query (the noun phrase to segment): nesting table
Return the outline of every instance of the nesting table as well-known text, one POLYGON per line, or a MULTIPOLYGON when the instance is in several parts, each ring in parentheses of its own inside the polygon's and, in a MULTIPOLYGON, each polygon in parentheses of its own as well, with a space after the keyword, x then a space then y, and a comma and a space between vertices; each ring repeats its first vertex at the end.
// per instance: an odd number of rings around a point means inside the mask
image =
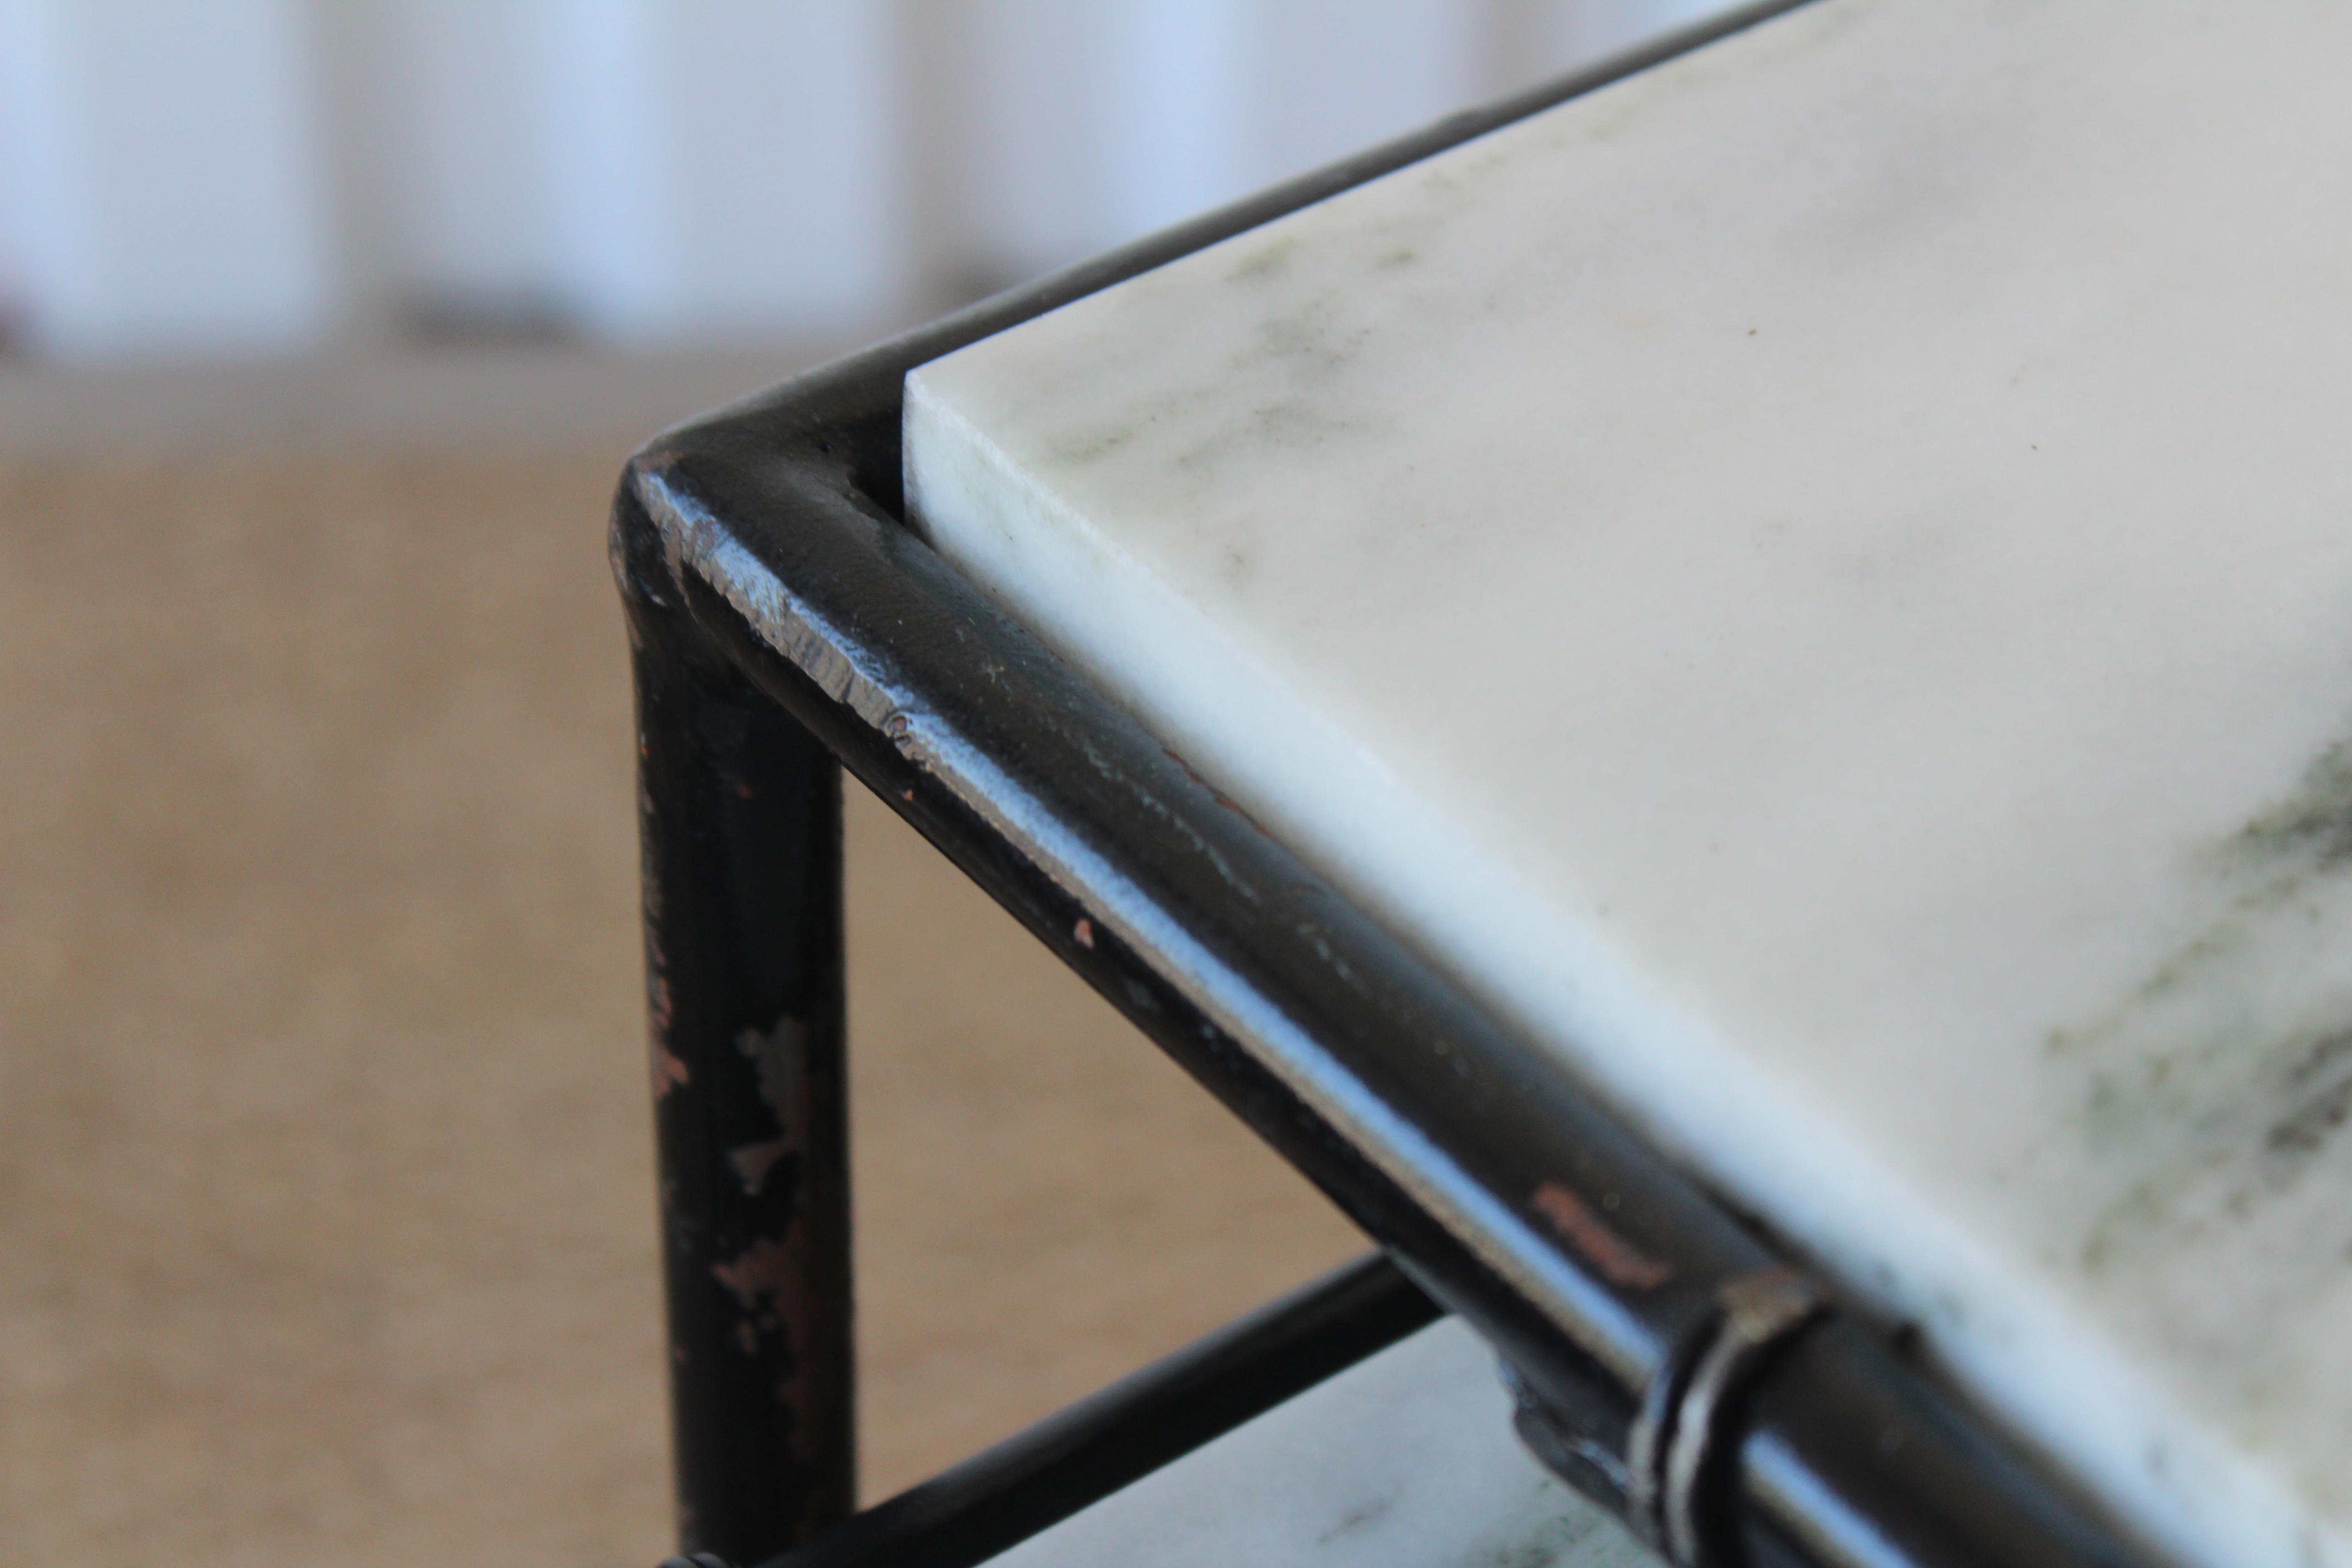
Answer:
POLYGON ((1361 1433, 1364 1474, 1418 1474, 1414 1413, 1517 1432, 1457 1529, 1330 1561, 1472 1560, 1479 1528, 1534 1508, 1562 1563, 1649 1551, 1677 1563, 2352 1564, 2352 11, 2296 0, 2231 11, 2176 0, 1821 0, 1751 8, 1576 80, 1457 120, 827 368, 649 444, 623 482, 614 546, 638 652, 649 964, 686 1541, 742 1563, 805 1539, 793 1562, 1076 1562, 1297 1454, 1361 1433), (1376 1258, 917 1493, 852 1520, 836 758, 939 845, 1365 1227, 1376 1258))

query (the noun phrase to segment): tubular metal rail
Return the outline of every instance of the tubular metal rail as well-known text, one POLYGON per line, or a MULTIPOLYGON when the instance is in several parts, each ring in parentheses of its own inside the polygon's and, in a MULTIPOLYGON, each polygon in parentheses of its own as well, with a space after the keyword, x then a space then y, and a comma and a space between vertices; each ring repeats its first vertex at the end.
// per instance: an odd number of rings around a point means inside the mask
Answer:
POLYGON ((900 387, 910 366, 1782 9, 1780 0, 1334 166, 854 356, 655 440, 633 458, 617 494, 612 550, 635 650, 646 942, 682 1549, 740 1564, 973 1563, 1398 1337, 1440 1307, 1464 1315, 1509 1367, 1528 1446, 1681 1564, 2069 1567, 2152 1560, 1673 1167, 1411 946, 1368 918, 934 554, 903 516, 900 387), (1395 1262, 1363 1264, 890 1502, 856 1516, 841 924, 840 765, 871 787, 1361 1226, 1395 1262))

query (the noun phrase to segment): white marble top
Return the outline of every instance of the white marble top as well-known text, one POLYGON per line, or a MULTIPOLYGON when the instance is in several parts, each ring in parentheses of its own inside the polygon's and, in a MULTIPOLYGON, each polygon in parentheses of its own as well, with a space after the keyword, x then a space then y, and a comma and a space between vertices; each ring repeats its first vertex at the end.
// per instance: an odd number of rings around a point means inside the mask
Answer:
POLYGON ((2352 1564, 2352 8, 2328 0, 1817 0, 1812 5, 923 366, 908 384, 908 494, 940 548, 1105 682, 1264 820, 1456 967, 1510 1016, 1859 1291, 1918 1321, 1953 1371, 2187 1558, 2204 1563, 2352 1564))
POLYGON ((992 1560, 991 1568, 1655 1568, 1657 1560, 1601 1510, 1545 1472, 1517 1444, 1492 1355, 1472 1331, 1450 1319, 1424 1330, 992 1560))

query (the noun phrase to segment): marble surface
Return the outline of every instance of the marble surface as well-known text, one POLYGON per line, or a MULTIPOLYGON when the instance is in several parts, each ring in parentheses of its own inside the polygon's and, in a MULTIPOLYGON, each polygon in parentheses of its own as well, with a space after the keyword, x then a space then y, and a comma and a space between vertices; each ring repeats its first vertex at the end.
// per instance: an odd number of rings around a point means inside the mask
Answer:
POLYGON ((1654 1568, 1658 1561, 1605 1514, 1540 1468, 1517 1443, 1492 1355, 1471 1331, 1449 1319, 1433 1325, 991 1561, 992 1568, 1654 1568))
POLYGON ((1274 828, 1428 944, 1536 1038, 1878 1306, 1915 1320, 1948 1369, 2187 1561, 2351 1564, 2352 1556, 2352 7, 2295 0, 2227 9, 2179 0, 1818 0, 1811 6, 920 367, 908 383, 908 494, 938 547, 1105 682, 1274 828))

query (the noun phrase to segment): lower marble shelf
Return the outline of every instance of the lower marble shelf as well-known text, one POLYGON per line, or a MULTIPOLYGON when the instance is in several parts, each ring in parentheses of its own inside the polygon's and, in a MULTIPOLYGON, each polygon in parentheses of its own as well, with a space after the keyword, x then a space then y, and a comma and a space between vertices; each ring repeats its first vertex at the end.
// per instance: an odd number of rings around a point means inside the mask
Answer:
POLYGON ((991 1568, 1459 1568, 1506 1563, 1517 1568, 1650 1568, 1658 1561, 1604 1514, 1540 1468, 1518 1444, 1491 1352, 1461 1323, 1448 1319, 1426 1329, 992 1560, 991 1568))

